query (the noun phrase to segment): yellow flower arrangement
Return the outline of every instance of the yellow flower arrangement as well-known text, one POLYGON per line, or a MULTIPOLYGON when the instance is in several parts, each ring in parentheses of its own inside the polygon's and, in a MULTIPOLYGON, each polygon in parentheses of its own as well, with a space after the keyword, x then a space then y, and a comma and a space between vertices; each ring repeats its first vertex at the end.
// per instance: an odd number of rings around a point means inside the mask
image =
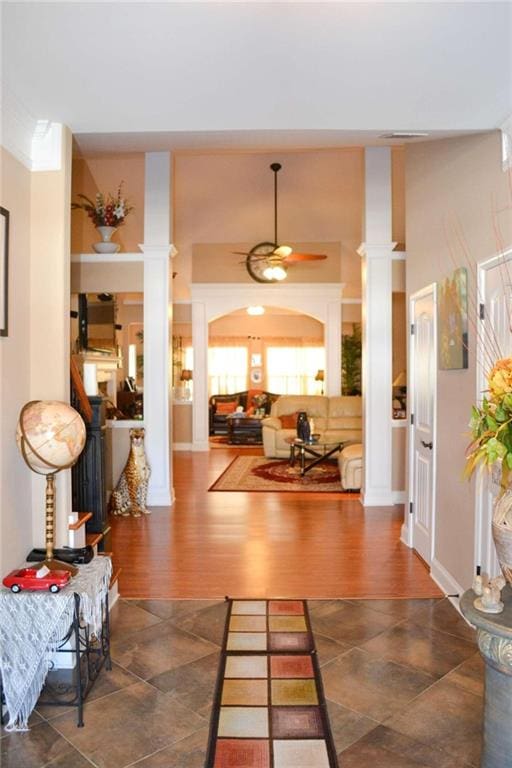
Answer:
POLYGON ((491 465, 498 460, 502 460, 502 486, 508 483, 509 475, 512 470, 512 358, 505 358, 497 361, 487 377, 488 385, 488 395, 483 397, 481 408, 473 406, 470 424, 473 440, 468 449, 465 474, 469 477, 479 464, 491 465))

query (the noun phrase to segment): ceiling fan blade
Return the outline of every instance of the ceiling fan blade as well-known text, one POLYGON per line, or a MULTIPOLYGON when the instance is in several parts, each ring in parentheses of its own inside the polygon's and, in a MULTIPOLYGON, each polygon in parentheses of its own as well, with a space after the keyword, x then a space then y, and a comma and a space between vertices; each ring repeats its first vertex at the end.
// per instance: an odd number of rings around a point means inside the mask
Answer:
POLYGON ((325 260, 328 256, 325 254, 319 254, 299 253, 293 252, 284 259, 285 263, 297 262, 302 261, 306 261, 325 260))
POLYGON ((230 253, 237 255, 248 256, 249 254, 249 252, 245 252, 235 251, 230 253))

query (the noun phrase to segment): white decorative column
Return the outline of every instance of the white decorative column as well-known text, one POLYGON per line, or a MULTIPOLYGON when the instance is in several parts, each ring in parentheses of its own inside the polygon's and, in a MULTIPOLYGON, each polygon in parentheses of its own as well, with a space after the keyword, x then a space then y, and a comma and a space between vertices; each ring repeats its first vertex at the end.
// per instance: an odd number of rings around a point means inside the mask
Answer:
POLYGON ((171 302, 169 258, 173 248, 170 243, 170 152, 152 152, 145 155, 145 181, 144 244, 139 245, 144 255, 144 420, 146 432, 145 445, 151 471, 148 493, 148 504, 154 506, 168 506, 174 502, 174 494, 172 490, 172 466, 170 452, 169 407, 170 391, 169 372, 170 306, 171 302))
POLYGON ((202 451, 209 450, 208 388, 208 320, 206 314, 206 307, 204 302, 192 301, 192 339, 194 354, 194 396, 192 422, 192 442, 194 451, 202 451))
POLYGON ((392 209, 391 186, 391 149, 386 147, 374 147, 365 149, 365 240, 359 249, 362 260, 362 322, 363 334, 362 357, 364 472, 362 499, 364 506, 387 506, 393 504, 392 481, 392 252, 395 245, 391 240, 392 209))

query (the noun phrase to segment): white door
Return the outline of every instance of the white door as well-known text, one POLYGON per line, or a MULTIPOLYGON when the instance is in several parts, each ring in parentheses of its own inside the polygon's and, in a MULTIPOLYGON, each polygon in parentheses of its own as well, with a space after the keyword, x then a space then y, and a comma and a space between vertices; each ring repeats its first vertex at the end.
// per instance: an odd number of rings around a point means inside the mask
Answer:
POLYGON ((410 317, 412 322, 410 352, 410 389, 412 398, 410 410, 411 417, 410 436, 410 476, 412 524, 412 545, 427 563, 431 565, 434 535, 435 487, 435 423, 436 401, 437 345, 436 301, 436 287, 432 285, 412 296, 410 317))
MULTIPOLYGON (((512 355, 512 337, 511 328, 512 306, 512 288, 511 284, 512 266, 512 252, 492 259, 479 267, 479 288, 480 304, 479 311, 477 401, 481 400, 482 394, 487 386, 486 378, 495 360, 512 355)), ((492 578, 500 573, 499 567, 491 532, 493 505, 500 488, 500 471, 498 467, 494 467, 491 473, 483 471, 478 478, 477 489, 475 566, 480 566, 482 573, 492 578)))

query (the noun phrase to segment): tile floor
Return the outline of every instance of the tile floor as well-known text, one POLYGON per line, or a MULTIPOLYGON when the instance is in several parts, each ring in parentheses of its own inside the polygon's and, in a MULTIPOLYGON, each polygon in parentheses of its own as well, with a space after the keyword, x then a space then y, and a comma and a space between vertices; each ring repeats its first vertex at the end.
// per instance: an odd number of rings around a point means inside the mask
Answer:
MULTIPOLYGON (((308 602, 338 758, 343 768, 465 768, 479 766, 483 669, 472 632, 447 600, 329 600, 308 602)), ((0 740, 0 763, 3 768, 124 768, 204 768, 210 712, 226 615, 226 604, 212 601, 120 600, 112 611, 112 672, 102 672, 85 706, 85 728, 76 728, 76 711, 45 707, 32 714, 29 733, 3 734, 0 740)), ((258 668, 240 658, 232 658, 232 677, 258 677, 258 668)), ((282 740, 282 763, 300 767, 303 756, 295 754, 295 741, 282 740)), ((253 765, 260 764, 255 738, 253 765)), ((300 670, 290 669, 290 676, 299 676, 300 670)), ((318 748, 312 738, 311 750, 318 748)))

